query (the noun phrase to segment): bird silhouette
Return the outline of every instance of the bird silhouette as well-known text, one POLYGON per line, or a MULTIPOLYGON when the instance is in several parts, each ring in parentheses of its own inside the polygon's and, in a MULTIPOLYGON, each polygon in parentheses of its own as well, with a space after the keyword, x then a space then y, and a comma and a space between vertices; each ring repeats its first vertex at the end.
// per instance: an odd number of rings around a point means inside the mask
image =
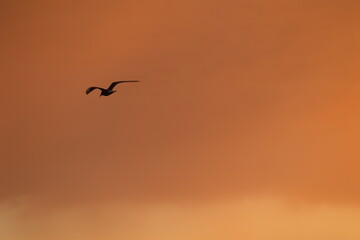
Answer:
POLYGON ((111 85, 106 89, 99 87, 93 87, 95 86, 90 87, 86 90, 86 94, 88 94, 94 90, 97 89, 101 90, 101 93, 99 97, 104 96, 108 96, 112 94, 117 91, 113 90, 113 89, 116 85, 120 83, 131 82, 140 82, 137 80, 130 80, 126 81, 118 81, 111 83, 111 85))

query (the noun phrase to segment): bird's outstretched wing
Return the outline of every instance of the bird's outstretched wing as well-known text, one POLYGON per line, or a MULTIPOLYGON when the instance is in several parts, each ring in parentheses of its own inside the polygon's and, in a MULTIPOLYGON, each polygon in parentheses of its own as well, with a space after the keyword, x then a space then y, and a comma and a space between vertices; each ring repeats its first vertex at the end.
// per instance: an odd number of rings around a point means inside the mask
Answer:
POLYGON ((98 87, 90 87, 86 90, 86 94, 88 94, 94 90, 96 89, 105 90, 105 89, 98 87))
POLYGON ((118 81, 114 82, 110 85, 108 89, 111 90, 118 84, 120 83, 129 82, 140 82, 137 80, 129 80, 127 81, 118 81))

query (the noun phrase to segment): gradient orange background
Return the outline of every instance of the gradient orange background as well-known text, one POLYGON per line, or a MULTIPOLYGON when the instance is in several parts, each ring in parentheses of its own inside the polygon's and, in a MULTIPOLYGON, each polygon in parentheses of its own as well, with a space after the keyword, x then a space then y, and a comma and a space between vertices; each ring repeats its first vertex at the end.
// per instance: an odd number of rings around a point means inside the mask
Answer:
POLYGON ((252 240, 353 240, 360 239, 360 179, 359 172, 360 100, 359 65, 360 61, 359 2, 349 0, 247 0, 241 1, 219 0, 147 1, 83 0, 69 1, 26 0, 1 3, 0 71, 2 82, 1 102, 0 239, 13 240, 96 240, 150 240, 197 240, 201 239, 252 240), (107 86, 111 81, 139 79, 141 83, 118 85, 118 92, 110 97, 99 98, 96 93, 85 96, 85 89, 91 85, 107 86))

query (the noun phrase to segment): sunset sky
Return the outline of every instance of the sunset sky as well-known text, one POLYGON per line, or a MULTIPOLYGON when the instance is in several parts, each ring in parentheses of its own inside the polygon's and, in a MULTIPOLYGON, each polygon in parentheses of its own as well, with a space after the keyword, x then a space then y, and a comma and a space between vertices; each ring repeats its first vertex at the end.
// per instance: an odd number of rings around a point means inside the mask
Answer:
POLYGON ((304 240, 360 240, 360 13, 360 2, 352 0, 152 0, 61 0, 3 1, 0 6, 0 76, 2 80, 0 133, 0 239, 13 240, 304 240), (138 79, 139 83, 117 85, 118 92, 108 97, 98 98, 99 92, 85 93, 87 86, 107 87, 112 81, 138 79))

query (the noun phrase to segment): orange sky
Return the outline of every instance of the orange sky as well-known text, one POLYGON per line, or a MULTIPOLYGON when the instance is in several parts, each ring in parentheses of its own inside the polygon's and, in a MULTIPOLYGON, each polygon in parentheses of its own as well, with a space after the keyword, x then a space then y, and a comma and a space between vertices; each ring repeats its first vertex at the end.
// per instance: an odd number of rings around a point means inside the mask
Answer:
POLYGON ((360 62, 359 4, 355 1, 293 0, 245 0, 241 1, 219 0, 147 1, 83 0, 69 1, 26 0, 2 3, 0 10, 0 75, 3 82, 0 104, 3 114, 1 121, 0 216, 0 238, 10 240, 89 239, 124 240, 167 239, 241 239, 247 240, 359 239, 360 207, 359 147, 360 123, 358 67, 360 62), (110 97, 99 98, 97 93, 85 96, 85 89, 92 85, 106 86, 114 80, 140 79, 141 83, 118 86, 118 92, 110 97))

